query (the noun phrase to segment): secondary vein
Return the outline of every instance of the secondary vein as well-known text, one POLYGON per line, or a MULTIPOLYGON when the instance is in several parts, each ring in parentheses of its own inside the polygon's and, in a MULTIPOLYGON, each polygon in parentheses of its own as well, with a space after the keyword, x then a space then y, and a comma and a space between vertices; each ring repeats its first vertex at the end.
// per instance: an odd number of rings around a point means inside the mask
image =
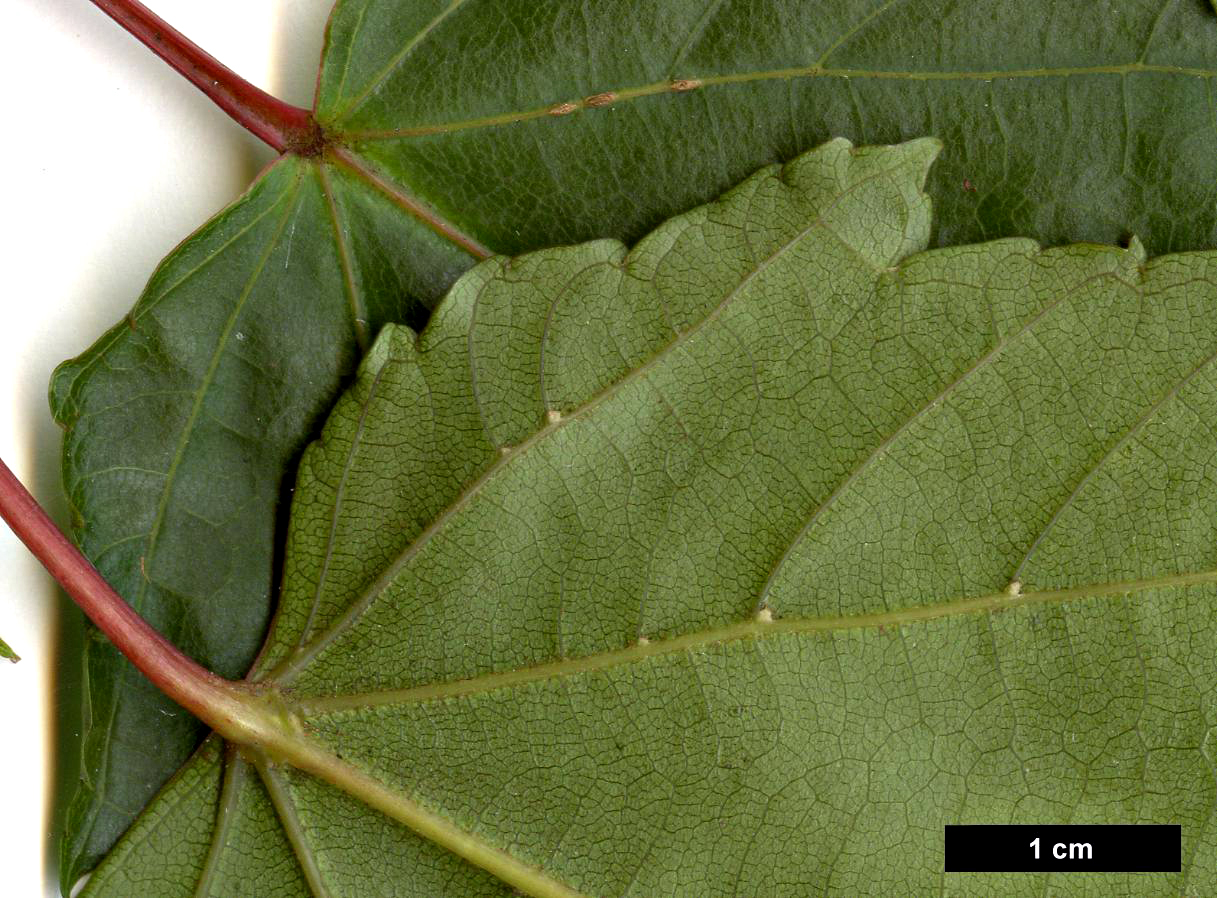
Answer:
POLYGON ((368 313, 355 281, 348 240, 326 165, 316 165, 316 171, 322 194, 325 199, 335 237, 335 243, 338 254, 343 277, 343 282, 352 318, 354 334, 361 354, 366 352, 369 346, 368 325, 368 313))
POLYGON ((474 237, 468 234, 425 203, 375 170, 371 165, 346 149, 335 147, 330 150, 330 158, 339 163, 351 174, 385 196, 395 204, 443 238, 454 244, 479 261, 495 254, 474 237))
MULTIPOLYGON (((254 750, 264 759, 259 769, 272 770, 266 759, 274 757, 343 791, 370 807, 403 824, 425 839, 483 869, 532 898, 591 898, 526 860, 472 832, 396 790, 367 772, 341 759, 330 750, 302 733, 286 731, 272 724, 267 731, 278 733, 263 748, 254 750)), ((266 781, 269 789, 279 793, 279 800, 289 797, 271 775, 266 781)), ((280 814, 295 806, 290 802, 285 805, 275 804, 280 814)), ((298 835, 302 840, 306 834, 300 829, 298 835)), ((286 812, 290 818, 295 812, 286 812)))
POLYGON ((228 842, 247 772, 245 763, 236 753, 232 746, 225 751, 223 763, 223 784, 208 853, 195 890, 195 898, 209 898, 215 878, 220 868, 221 859, 228 842))
POLYGON ((1112 443, 1079 480, 1070 493, 1059 506, 1032 543, 1015 569, 1013 580, 1021 579, 1025 568, 1043 540, 1098 472, 1125 446, 1154 419, 1156 415, 1176 397, 1193 380, 1202 372, 1217 361, 1217 350, 1204 358, 1150 406, 1139 419, 1132 424, 1119 439, 1112 443))
MULTIPOLYGON (((466 0, 451 0, 448 6, 407 42, 389 61, 382 69, 373 76, 361 91, 345 104, 341 111, 336 114, 336 120, 347 117, 361 106, 363 102, 393 74, 407 57, 438 27, 463 4, 466 0)), ((345 83, 346 72, 344 70, 343 83, 345 83)), ((360 22, 364 13, 361 10, 360 22)))
MULTIPOLYGON (((296 206, 296 202, 289 202, 270 239, 254 266, 218 338, 215 349, 196 391, 194 400, 166 474, 166 479, 148 538, 146 555, 149 559, 154 555, 176 481, 176 473, 184 456, 207 396, 228 346, 230 338, 250 296, 266 265, 278 244, 296 206)), ((130 604, 139 611, 150 580, 146 577, 141 580, 139 591, 130 604)))
POLYGON ((332 893, 324 881, 317 859, 298 814, 295 802, 287 785, 264 753, 255 752, 255 767, 266 789, 287 839, 293 850, 305 879, 315 898, 332 898, 332 893))
POLYGON ((1044 319, 1070 300, 1076 291, 1092 281, 1108 278, 1119 278, 1111 272, 1101 272, 1073 285, 1056 300, 1046 305, 1026 321, 1020 328, 1004 338, 997 339, 992 348, 978 359, 911 415, 874 448, 807 517, 775 564, 760 591, 757 604, 758 608, 768 605, 771 593, 781 574, 817 523, 855 483, 907 433, 919 422, 949 400, 952 396, 1006 352, 1008 348, 1028 334, 1044 319))

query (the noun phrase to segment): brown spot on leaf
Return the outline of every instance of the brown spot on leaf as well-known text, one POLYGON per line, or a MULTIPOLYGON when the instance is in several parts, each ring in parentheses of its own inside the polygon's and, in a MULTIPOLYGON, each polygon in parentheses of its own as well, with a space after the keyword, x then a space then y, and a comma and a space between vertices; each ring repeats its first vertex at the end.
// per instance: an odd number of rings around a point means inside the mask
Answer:
POLYGON ((617 94, 611 91, 590 95, 584 100, 584 104, 589 107, 600 107, 608 105, 614 102, 617 98, 617 94))

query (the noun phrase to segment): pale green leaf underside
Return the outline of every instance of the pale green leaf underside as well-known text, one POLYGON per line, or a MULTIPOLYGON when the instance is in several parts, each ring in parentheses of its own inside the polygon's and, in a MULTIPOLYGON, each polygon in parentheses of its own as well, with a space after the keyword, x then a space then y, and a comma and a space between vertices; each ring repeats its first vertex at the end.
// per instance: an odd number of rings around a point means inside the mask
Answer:
MULTIPOLYGON (((669 221, 629 252, 611 240, 485 262, 459 281, 422 335, 388 328, 300 467, 280 612, 257 676, 282 688, 313 740, 456 825, 472 843, 539 869, 533 893, 606 896, 985 895, 1205 895, 1217 892, 1217 839, 1210 737, 1217 680, 1217 428, 1217 256, 1196 253, 1146 261, 1140 249, 1082 245, 1044 251, 1025 239, 923 252, 931 221, 921 183, 938 147, 932 140, 860 151, 836 140, 782 168, 765 169, 717 202, 669 221), (1183 873, 1155 875, 942 875, 941 825, 952 822, 1153 822, 1183 824, 1183 873)), ((210 745, 165 792, 92 880, 86 895, 460 896, 510 894, 496 879, 332 789, 260 758, 224 764, 210 745), (256 871, 290 864, 299 872, 269 889, 242 886, 256 871)))

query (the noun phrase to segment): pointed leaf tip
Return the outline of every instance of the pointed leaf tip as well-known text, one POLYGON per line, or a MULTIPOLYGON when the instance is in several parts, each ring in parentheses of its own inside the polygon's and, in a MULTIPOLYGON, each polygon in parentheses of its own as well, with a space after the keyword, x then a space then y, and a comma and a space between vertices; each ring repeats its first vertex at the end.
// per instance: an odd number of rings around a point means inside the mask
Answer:
POLYGON ((0 658, 6 659, 14 663, 15 663, 21 660, 19 656, 2 640, 0 640, 0 658))

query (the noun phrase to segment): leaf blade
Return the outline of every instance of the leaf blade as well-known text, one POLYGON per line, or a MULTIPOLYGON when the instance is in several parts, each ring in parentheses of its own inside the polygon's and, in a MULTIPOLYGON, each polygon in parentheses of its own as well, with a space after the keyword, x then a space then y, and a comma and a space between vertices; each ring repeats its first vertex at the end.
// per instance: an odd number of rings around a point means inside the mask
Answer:
MULTIPOLYGON (((423 334, 387 327, 300 470, 282 609, 262 670, 300 719, 300 738, 374 778, 377 788, 451 822, 480 852, 538 868, 558 886, 588 895, 912 894, 1043 887, 1020 877, 942 879, 942 822, 1183 822, 1186 863, 1180 875, 1091 874, 1053 884, 1067 895, 1208 891, 1217 862, 1207 724, 1217 700, 1212 655, 1217 559, 1209 533, 1217 480, 1205 474, 1217 439, 1213 254, 1146 259, 1141 250, 1085 245, 1044 251, 1025 239, 919 252, 930 231, 922 183, 936 143, 859 150, 837 140, 783 168, 764 170, 719 202, 670 222, 629 252, 608 241, 483 263, 458 283, 423 334), (430 461, 451 445, 449 467, 429 479, 430 461)), ((359 883, 363 891, 461 895, 412 883, 407 868, 359 883)), ((315 779, 288 772, 286 790, 321 820, 315 779)), ((318 863, 359 875, 332 845, 313 844, 318 863)))
MULTIPOLYGON (((1208 781, 1198 711, 1212 702, 1212 691, 1179 693, 1163 676, 1178 669, 1198 670, 1167 641, 1194 628, 1194 614, 1210 616, 1211 586, 1196 596, 1157 596, 1138 607, 1118 602, 1119 614, 1153 626, 1158 640, 1140 647, 1156 689, 1128 692, 1121 707, 1109 706, 1144 675, 1126 631, 1102 624, 1113 608, 1064 605, 1049 611, 1022 606, 986 618, 947 618, 945 625, 840 631, 819 639, 775 635, 739 640, 701 652, 670 652, 648 664, 629 664, 441 701, 420 701, 309 717, 323 739, 393 786, 438 807, 488 841, 513 844, 526 857, 552 857, 550 869, 588 894, 759 894, 923 892, 941 883, 941 822, 1184 822, 1184 855, 1207 867, 1213 856, 1208 789, 1197 795, 1190 786, 1208 781), (1190 721, 1180 740, 1151 741, 1153 758, 1137 764, 1141 735, 1168 732, 1171 711, 1127 734, 1143 707, 1165 700, 1190 721), (1095 655, 1118 634, 1123 661, 1076 674, 1064 634, 1079 655, 1095 655), (1087 783, 1087 765, 1071 753, 1083 754, 1114 777, 1102 785, 1087 783), (1054 653, 1028 635, 1046 630, 1062 639, 1054 653), (385 752, 385 731, 404 734, 392 753, 385 752), (1186 761, 1171 765, 1162 757, 1185 748, 1186 761), (1060 736, 1080 738, 1061 753, 1060 736), (489 751, 499 760, 491 769, 481 761, 489 751), (479 785, 470 785, 468 770, 479 770, 479 785), (1077 702, 1060 702, 1059 691, 1067 691, 1077 702), (1010 788, 1023 775, 1028 786, 1010 788)), ((1064 894, 1176 894, 1183 877, 1098 874, 1061 881, 1064 894)), ((1023 876, 951 878, 947 894, 973 894, 981 888, 1015 891, 1023 876)))
POLYGON ((342 3, 335 8, 329 53, 323 63, 318 116, 395 180, 436 203, 500 253, 608 236, 633 241, 668 216, 706 201, 773 158, 790 158, 835 134, 875 144, 936 132, 951 148, 931 177, 930 192, 939 207, 937 246, 1026 234, 1049 244, 1086 240, 1112 244, 1136 232, 1154 254, 1212 245, 1214 221, 1169 224, 1170 208, 1208 209, 1213 159, 1209 149, 1214 17, 1196 5, 1125 6, 1096 21, 1085 8, 1055 9, 1052 29, 993 3, 966 4, 945 13, 927 3, 843 5, 815 9, 782 0, 761 4, 641 4, 621 0, 577 16, 559 2, 493 11, 474 2, 403 11, 390 3, 342 3), (397 69, 352 112, 335 87, 355 55, 385 62, 406 45, 411 48, 397 69), (502 60, 510 76, 489 78, 479 59, 502 60), (545 27, 501 28, 518 15, 545 27), (1164 163, 1150 149, 1169 145, 1181 148, 1164 163))
MULTIPOLYGON (((417 289, 416 272, 385 259, 382 247, 404 238, 424 244, 431 238, 414 223, 386 211, 386 202, 339 172, 325 172, 310 162, 286 159, 276 164, 240 199, 175 251, 160 267, 133 313, 78 359, 60 365, 50 390, 53 414, 65 431, 64 476, 78 545, 132 605, 191 656, 230 678, 243 675, 260 647, 267 625, 275 566, 275 516, 293 460, 355 361, 360 333, 374 332, 384 320, 404 318, 417 289), (337 242, 348 216, 361 224, 349 241, 337 242)), ((60 866, 67 884, 92 867, 196 745, 205 731, 149 685, 110 645, 95 634, 85 642, 86 702, 81 784, 69 810, 60 866)))
MULTIPOLYGON (((496 5, 472 2, 401 3, 349 0, 335 6, 320 74, 317 116, 338 142, 337 153, 314 163, 328 200, 312 210, 310 227, 334 232, 321 251, 341 257, 326 306, 345 296, 357 321, 343 351, 352 359, 381 322, 404 317, 403 294, 429 305, 487 246, 509 253, 607 235, 632 241, 666 217, 711 197, 765 162, 794 155, 835 133, 867 142, 894 141, 932 130, 945 138, 948 151, 931 175, 929 191, 938 204, 937 245, 1026 233, 1048 243, 1082 239, 1115 242, 1138 232, 1153 252, 1210 246, 1217 237, 1217 160, 1211 145, 1217 19, 1197 4, 1125 5, 1100 18, 1084 7, 1054 8, 1052 17, 1016 14, 999 4, 971 3, 944 11, 925 3, 840 4, 811 10, 802 3, 600 3, 580 18, 561 2, 496 5)), ((134 707, 153 703, 110 656, 90 672, 100 706, 118 695, 134 707)), ((106 833, 71 871, 84 868, 130 819, 138 801, 126 796, 127 812, 111 818, 106 801, 88 797, 97 777, 78 802, 78 818, 101 819, 106 833)), ((276 443, 263 461, 281 471, 312 431, 304 425, 276 443)), ((274 533, 265 513, 251 512, 241 525, 261 528, 247 552, 274 533)), ((264 609, 265 582, 251 585, 233 605, 264 609)), ((93 551, 107 550, 125 528, 102 524, 93 551)), ((106 574, 136 582, 133 555, 111 565, 106 574)), ((334 379, 312 393, 318 409, 333 397, 334 379)), ((162 604, 198 606, 194 587, 162 604)), ((198 733, 173 736, 182 757, 198 733)), ((138 469, 141 447, 115 461, 138 469)), ((105 391, 122 379, 99 374, 92 378, 105 391)), ((203 485, 185 505, 206 503, 210 491, 203 485)), ((172 434, 149 445, 155 453, 175 444, 172 434)), ((153 514, 154 502, 131 507, 133 516, 153 514)), ((147 795, 159 775, 136 778, 147 795)), ((273 391, 261 391, 250 402, 274 402, 273 391)), ((253 565, 274 564, 265 547, 253 565)))

